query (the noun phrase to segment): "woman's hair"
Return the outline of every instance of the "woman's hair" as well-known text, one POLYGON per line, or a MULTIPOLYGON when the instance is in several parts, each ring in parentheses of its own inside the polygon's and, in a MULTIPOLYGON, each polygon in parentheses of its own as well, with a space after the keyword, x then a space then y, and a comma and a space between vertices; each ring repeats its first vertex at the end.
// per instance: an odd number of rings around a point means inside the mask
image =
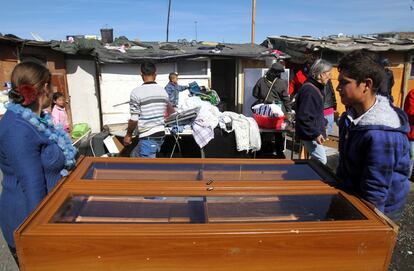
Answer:
POLYGON ((53 94, 51 107, 53 110, 53 108, 56 104, 56 100, 60 98, 60 97, 64 97, 64 94, 61 92, 56 92, 53 94))
POLYGON ((309 75, 317 81, 322 73, 330 71, 332 68, 333 67, 332 64, 325 60, 321 59, 317 59, 310 68, 309 75))
POLYGON ((40 64, 33 62, 24 62, 17 65, 14 69, 11 76, 12 89, 9 93, 9 97, 12 102, 21 104, 24 106, 28 106, 33 104, 37 102, 38 97, 43 94, 45 84, 48 84, 50 89, 51 78, 51 74, 48 69, 44 66, 40 64))

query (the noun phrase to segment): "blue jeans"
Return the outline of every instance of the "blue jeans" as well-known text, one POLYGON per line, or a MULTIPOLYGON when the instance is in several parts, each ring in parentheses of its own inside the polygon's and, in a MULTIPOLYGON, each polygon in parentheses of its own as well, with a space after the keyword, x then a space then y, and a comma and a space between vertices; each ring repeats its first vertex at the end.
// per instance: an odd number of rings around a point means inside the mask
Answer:
POLYGON ((325 164, 327 163, 327 159, 326 152, 324 146, 319 144, 315 141, 314 140, 312 141, 302 141, 303 144, 305 148, 308 152, 310 154, 311 158, 319 161, 323 164, 325 164))
POLYGON ((164 137, 144 137, 139 139, 139 141, 137 145, 132 151, 130 156, 133 157, 154 158, 155 158, 157 153, 159 152, 164 141, 164 137))
POLYGON ((394 210, 394 211, 389 213, 385 213, 386 216, 396 223, 398 223, 400 220, 404 210, 405 206, 404 204, 403 206, 398 209, 394 210))
POLYGON ((334 115, 332 112, 332 114, 324 116, 328 123, 327 124, 327 135, 332 135, 334 131, 333 129, 334 121, 334 115))
POLYGON ((410 143, 410 168, 409 177, 412 181, 412 179, 414 176, 412 176, 413 169, 414 163, 414 141, 409 141, 410 143))

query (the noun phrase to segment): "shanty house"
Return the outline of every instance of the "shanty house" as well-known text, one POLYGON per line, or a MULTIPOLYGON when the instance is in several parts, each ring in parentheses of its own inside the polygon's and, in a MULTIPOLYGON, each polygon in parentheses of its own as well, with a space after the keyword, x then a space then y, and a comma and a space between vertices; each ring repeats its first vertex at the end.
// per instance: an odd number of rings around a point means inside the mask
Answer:
POLYGON ((61 52, 56 51, 51 49, 49 42, 44 42, 25 40, 19 38, 13 35, 0 36, 0 77, 1 89, 5 89, 4 84, 10 81, 12 71, 18 63, 26 61, 34 61, 42 64, 48 67, 52 75, 52 84, 54 88, 54 91, 59 91, 64 93, 69 102, 67 108, 69 119, 71 119, 71 113, 70 100, 67 82, 67 76, 65 60, 65 55, 61 52))
MULTIPOLYGON (((270 59, 274 58, 270 54, 268 49, 259 45, 243 44, 229 44, 185 42, 169 43, 141 43, 125 40, 117 45, 95 46, 85 54, 85 51, 73 53, 66 48, 67 43, 55 44, 54 48, 66 53, 66 64, 68 72, 68 84, 73 105, 73 119, 79 121, 87 115, 94 116, 95 121, 99 119, 100 125, 126 123, 129 118, 129 108, 128 103, 131 90, 143 83, 140 74, 140 63, 149 60, 156 63, 157 69, 157 83, 164 87, 168 82, 168 75, 172 72, 179 72, 179 83, 184 85, 194 81, 200 85, 207 86, 217 91, 222 101, 220 109, 241 112, 245 98, 244 77, 244 68, 265 68, 270 59), (100 110, 95 110, 95 106, 90 106, 90 101, 93 97, 96 101, 100 110), (96 97, 91 96, 96 93, 96 97)), ((247 92, 247 96, 252 94, 250 88, 247 92)))
MULTIPOLYGON (((262 45, 285 52, 291 56, 287 64, 294 70, 299 64, 303 64, 310 55, 315 55, 325 59, 336 65, 341 57, 345 54, 352 51, 363 49, 377 53, 382 58, 388 58, 391 65, 391 70, 393 71, 395 83, 392 89, 392 95, 394 98, 394 104, 400 107, 403 105, 403 101, 408 91, 414 88, 414 33, 401 35, 395 34, 382 34, 371 36, 352 37, 340 36, 336 36, 320 39, 308 37, 270 36, 262 44, 262 45)), ((335 89, 338 83, 338 71, 334 67, 332 81, 335 89)), ((341 103, 338 103, 338 111, 343 112, 345 108, 341 103)), ((340 100, 338 93, 336 93, 338 102, 340 100)))

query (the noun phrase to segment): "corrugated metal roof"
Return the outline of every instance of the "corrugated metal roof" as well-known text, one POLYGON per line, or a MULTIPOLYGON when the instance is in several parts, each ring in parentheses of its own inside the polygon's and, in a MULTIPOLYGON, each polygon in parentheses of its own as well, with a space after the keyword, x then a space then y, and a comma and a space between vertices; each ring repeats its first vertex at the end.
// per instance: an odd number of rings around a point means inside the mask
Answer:
MULTIPOLYGON (((405 51, 414 50, 414 39, 408 38, 401 39, 386 37, 386 38, 370 36, 352 37, 343 37, 345 36, 323 38, 319 39, 306 37, 274 36, 269 36, 268 39, 272 44, 279 45, 283 47, 307 48, 308 50, 315 51, 321 49, 328 49, 330 50, 344 53, 356 50, 363 49, 376 52, 380 52, 392 50, 397 51, 405 51)), ((284 50, 276 45, 275 49, 284 50)))
POLYGON ((174 42, 164 43, 153 42, 149 43, 145 43, 152 47, 145 49, 140 48, 135 50, 132 46, 123 53, 116 49, 98 48, 96 50, 99 60, 105 63, 113 63, 136 62, 142 61, 148 59, 159 61, 168 61, 174 59, 200 57, 211 57, 215 56, 224 57, 236 57, 258 59, 271 55, 269 49, 261 45, 241 44, 218 43, 214 46, 201 43, 182 43, 174 42))
POLYGON ((22 44, 34 46, 45 47, 50 47, 51 42, 43 41, 27 40, 19 38, 19 37, 12 35, 8 34, 10 35, 3 35, 5 36, 0 35, 0 42, 4 43, 13 44, 22 44))
POLYGON ((261 59, 272 55, 272 52, 266 47, 256 44, 253 47, 252 44, 239 44, 204 42, 171 42, 167 43, 159 42, 140 42, 128 41, 125 37, 120 43, 128 45, 121 48, 119 41, 109 45, 105 46, 98 40, 75 39, 73 43, 62 41, 48 41, 44 42, 21 39, 13 35, 0 36, 0 42, 14 44, 22 44, 26 45, 48 47, 66 54, 77 55, 90 55, 96 57, 101 63, 138 63, 147 60, 159 61, 160 62, 183 58, 210 57, 216 56, 221 57, 237 57, 255 59, 261 59))

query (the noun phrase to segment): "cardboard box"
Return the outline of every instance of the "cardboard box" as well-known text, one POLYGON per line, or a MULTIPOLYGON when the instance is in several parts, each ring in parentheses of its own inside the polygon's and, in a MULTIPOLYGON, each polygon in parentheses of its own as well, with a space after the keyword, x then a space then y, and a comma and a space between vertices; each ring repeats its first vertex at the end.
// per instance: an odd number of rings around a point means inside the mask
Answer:
POLYGON ((106 137, 103 141, 109 153, 113 153, 115 154, 119 153, 123 150, 124 146, 114 135, 109 135, 111 136, 106 137))

